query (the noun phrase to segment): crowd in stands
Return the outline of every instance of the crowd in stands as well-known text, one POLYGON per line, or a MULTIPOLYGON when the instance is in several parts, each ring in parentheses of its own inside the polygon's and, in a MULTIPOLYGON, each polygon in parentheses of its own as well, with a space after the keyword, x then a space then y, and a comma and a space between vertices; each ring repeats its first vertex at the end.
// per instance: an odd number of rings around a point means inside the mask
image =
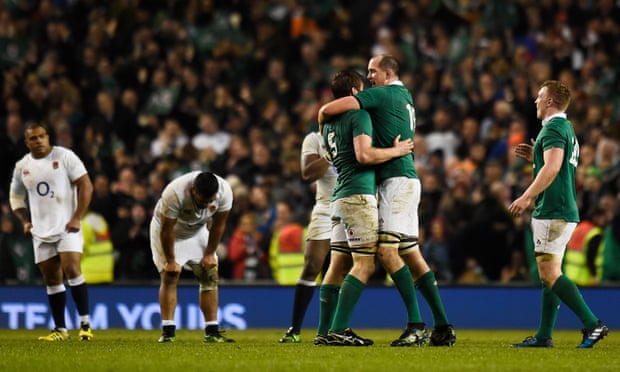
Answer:
POLYGON ((287 224, 305 225, 314 200, 313 188, 301 180, 299 158, 303 136, 316 128, 317 109, 332 98, 328 85, 334 72, 352 66, 364 74, 369 57, 383 52, 396 56, 401 64, 400 77, 413 94, 416 110, 415 160, 422 183, 420 246, 440 281, 449 283, 532 282, 535 275, 530 269, 529 216, 512 218, 505 208, 529 182, 533 169, 513 155, 513 146, 536 137, 540 126, 534 103, 537 88, 544 80, 557 79, 568 85, 574 95, 568 113, 581 143, 577 182, 580 216, 586 220, 594 209, 604 209, 611 239, 620 234, 620 180, 620 3, 615 0, 147 0, 4 0, 0 6, 0 54, 2 98, 0 108, 0 187, 1 223, 0 282, 15 280, 21 284, 38 280, 28 245, 8 206, 8 187, 15 162, 27 152, 22 136, 27 121, 43 121, 53 129, 53 143, 73 149, 86 164, 95 187, 91 210, 106 219, 115 257, 114 280, 157 279, 148 244, 148 225, 155 202, 168 181, 190 170, 210 170, 230 180, 235 200, 220 253, 220 277, 232 280, 270 279, 269 250, 275 230, 287 224), (293 208, 283 222, 279 204, 293 208))

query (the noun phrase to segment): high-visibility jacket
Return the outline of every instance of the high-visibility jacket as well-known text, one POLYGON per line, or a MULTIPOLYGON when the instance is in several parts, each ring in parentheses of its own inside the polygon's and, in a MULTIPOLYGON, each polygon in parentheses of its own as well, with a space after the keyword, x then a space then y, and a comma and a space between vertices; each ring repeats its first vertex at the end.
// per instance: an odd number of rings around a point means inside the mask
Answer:
POLYGON ((603 256, 603 266, 602 281, 620 281, 620 243, 615 237, 612 225, 606 227, 604 239, 605 245, 603 256))
POLYGON ((305 240, 306 230, 303 226, 296 224, 290 224, 284 226, 273 234, 270 244, 269 250, 270 256, 270 264, 272 271, 273 278, 281 285, 295 285, 301 274, 303 268, 304 260, 305 240))
MULTIPOLYGON (((587 265, 587 259, 588 249, 591 241, 594 237, 603 235, 603 230, 589 221, 582 221, 577 226, 567 246, 564 264, 564 274, 579 286, 593 285, 593 278, 587 265)), ((602 277, 603 251, 604 249, 604 239, 600 240, 597 255, 595 259, 596 277, 599 281, 602 277)))
POLYGON ((88 284, 107 283, 112 283, 114 276, 114 253, 113 244, 111 240, 107 223, 104 218, 99 213, 89 212, 83 218, 81 223, 84 239, 84 250, 82 255, 81 266, 82 272, 88 284))

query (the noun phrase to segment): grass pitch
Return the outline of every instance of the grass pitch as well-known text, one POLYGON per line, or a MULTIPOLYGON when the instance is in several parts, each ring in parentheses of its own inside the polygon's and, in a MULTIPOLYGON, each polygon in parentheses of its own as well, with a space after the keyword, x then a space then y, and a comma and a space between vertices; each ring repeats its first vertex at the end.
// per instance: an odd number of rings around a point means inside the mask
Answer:
POLYGON ((400 334, 401 330, 378 330, 358 329, 358 334, 375 340, 375 345, 368 347, 329 347, 312 345, 313 329, 302 330, 302 342, 298 344, 281 344, 277 342, 285 330, 264 329, 226 332, 226 336, 233 338, 238 342, 229 344, 206 344, 202 342, 203 331, 197 330, 177 330, 177 342, 168 344, 157 344, 160 331, 126 330, 95 331, 95 338, 89 342, 79 342, 76 329, 71 331, 71 340, 49 343, 38 341, 36 337, 47 334, 45 329, 32 330, 0 330, 0 371, 168 371, 377 371, 537 371, 620 371, 620 339, 612 333, 592 349, 575 349, 581 338, 579 331, 556 331, 554 335, 555 347, 550 349, 510 349, 511 343, 520 341, 532 332, 521 330, 457 330, 457 344, 453 347, 395 348, 388 344, 400 334))

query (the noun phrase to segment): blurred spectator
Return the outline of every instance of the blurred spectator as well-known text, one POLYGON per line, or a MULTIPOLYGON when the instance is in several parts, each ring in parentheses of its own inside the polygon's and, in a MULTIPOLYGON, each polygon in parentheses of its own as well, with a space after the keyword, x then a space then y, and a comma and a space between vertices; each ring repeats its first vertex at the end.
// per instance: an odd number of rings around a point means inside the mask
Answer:
POLYGON ((472 218, 467 227, 467 238, 460 242, 461 248, 468 252, 464 256, 474 258, 484 272, 487 279, 493 281, 501 280, 501 268, 509 263, 512 250, 512 238, 514 223, 506 208, 505 201, 506 197, 504 185, 498 180, 490 184, 482 186, 480 190, 480 200, 474 206, 472 218))
POLYGON ((140 203, 133 203, 129 209, 129 214, 120 219, 112 231, 111 235, 114 246, 115 254, 115 261, 114 274, 116 278, 124 280, 129 279, 151 279, 157 273, 152 263, 148 232, 149 226, 150 215, 144 205, 140 203))
POLYGON ((18 113, 13 112, 7 115, 4 130, 0 130, 0 157, 2 160, 0 167, 0 198, 7 200, 8 197, 9 185, 15 163, 28 152, 24 140, 24 128, 21 117, 18 113))
POLYGON ((261 235, 257 229, 255 213, 247 212, 240 216, 238 225, 228 243, 228 259, 232 264, 232 279, 240 279, 251 282, 257 279, 263 279, 268 277, 268 271, 264 266, 267 261, 267 254, 261 250, 261 235))
POLYGON ((456 282, 457 284, 474 285, 483 284, 487 282, 487 279, 485 275, 484 271, 475 258, 467 257, 464 262, 464 270, 460 274, 456 282))
POLYGON ((231 140, 231 134, 221 130, 215 116, 208 112, 201 112, 198 117, 198 125, 200 132, 194 135, 191 140, 192 145, 201 153, 200 157, 204 163, 209 164, 218 156, 224 153, 229 147, 231 140))
POLYGON ((278 181, 279 175, 281 172, 281 168, 273 156, 266 144, 260 141, 251 142, 251 156, 252 166, 249 171, 254 177, 252 184, 274 186, 278 181))
POLYGON ((447 239, 446 223, 443 217, 437 215, 430 224, 430 228, 421 244, 421 250, 424 257, 434 273, 437 280, 450 282, 452 279, 452 273, 449 260, 450 254, 447 239))
POLYGON ((179 120, 172 118, 165 119, 162 127, 158 132, 157 138, 151 143, 151 153, 155 158, 173 154, 174 154, 175 150, 182 147, 189 142, 189 139, 182 129, 178 121, 179 120))
POLYGON ((443 155, 446 160, 449 160, 456 156, 456 151, 460 141, 454 130, 454 124, 452 114, 448 108, 444 107, 440 107, 436 109, 432 119, 433 130, 426 136, 426 144, 429 152, 432 152, 436 150, 442 150, 443 155))
POLYGON ((523 251, 519 249, 515 249, 511 254, 511 258, 509 264, 503 267, 501 271, 501 276, 500 283, 506 283, 523 282, 531 280, 530 278, 526 262, 523 251))
POLYGON ((34 250, 32 244, 32 239, 25 235, 22 230, 18 221, 13 217, 7 214, 3 214, 0 218, 0 283, 4 283, 13 281, 19 284, 34 284, 41 281, 41 276, 37 267, 34 263, 34 250))
POLYGON ((93 176, 93 194, 90 206, 90 210, 103 216, 111 228, 115 226, 117 221, 116 207, 118 202, 115 195, 111 191, 110 181, 107 175, 103 173, 98 173, 93 176))
POLYGON ((245 138, 233 134, 228 149, 223 153, 217 156, 213 162, 209 165, 212 171, 225 177, 232 175, 239 177, 243 183, 249 186, 253 185, 254 180, 254 176, 251 172, 253 165, 250 156, 250 150, 249 145, 245 138))
POLYGON ((257 228, 262 237, 262 241, 267 244, 267 243, 271 238, 278 212, 276 206, 272 201, 269 190, 265 185, 256 185, 251 188, 249 199, 251 207, 257 218, 257 228))

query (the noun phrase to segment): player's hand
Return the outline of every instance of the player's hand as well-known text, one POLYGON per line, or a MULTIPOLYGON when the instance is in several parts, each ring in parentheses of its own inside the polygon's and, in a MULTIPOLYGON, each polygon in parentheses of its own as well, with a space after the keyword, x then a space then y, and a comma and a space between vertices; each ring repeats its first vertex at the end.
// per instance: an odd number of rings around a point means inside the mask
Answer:
POLYGON ((215 254, 211 254, 211 255, 204 255, 200 263, 202 268, 205 270, 209 270, 217 265, 215 254))
POLYGON ((72 218, 66 225, 66 231, 70 233, 78 232, 80 230, 81 224, 79 219, 77 218, 72 218))
POLYGON ((181 265, 176 262, 177 261, 171 260, 173 261, 167 261, 164 267, 164 272, 171 273, 180 273, 181 271, 181 265))
POLYGON ((407 139, 403 141, 400 141, 401 136, 400 134, 395 137, 393 144, 394 147, 398 149, 399 153, 399 156, 402 156, 412 152, 414 147, 413 140, 411 139, 407 139))
POLYGON ((520 158, 527 160, 528 162, 532 162, 533 158, 532 157, 533 151, 534 139, 531 139, 531 144, 524 143, 520 144, 517 145, 515 149, 515 155, 520 158))
POLYGON ((526 195, 522 195, 522 196, 518 198, 509 206, 508 210, 512 216, 520 216, 523 212, 527 210, 531 204, 532 200, 528 197, 526 195))
POLYGON ((23 230, 25 235, 31 235, 31 231, 33 227, 33 226, 31 222, 27 222, 23 224, 23 230))

